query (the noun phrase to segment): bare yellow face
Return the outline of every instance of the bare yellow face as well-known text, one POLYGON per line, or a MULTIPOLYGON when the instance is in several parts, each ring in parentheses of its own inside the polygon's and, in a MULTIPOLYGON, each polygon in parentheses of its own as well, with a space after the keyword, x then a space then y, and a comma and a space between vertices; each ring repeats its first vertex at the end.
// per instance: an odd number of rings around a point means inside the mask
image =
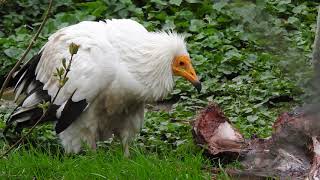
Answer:
POLYGON ((181 55, 175 57, 172 64, 172 70, 174 75, 183 77, 192 83, 198 91, 199 93, 201 90, 201 84, 199 80, 191 63, 190 57, 185 55, 181 55))

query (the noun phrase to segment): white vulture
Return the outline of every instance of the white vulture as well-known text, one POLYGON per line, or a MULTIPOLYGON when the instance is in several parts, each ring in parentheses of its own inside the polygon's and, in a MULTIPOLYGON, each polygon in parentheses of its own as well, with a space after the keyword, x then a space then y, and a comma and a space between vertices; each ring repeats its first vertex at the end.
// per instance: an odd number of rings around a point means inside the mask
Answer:
POLYGON ((35 56, 15 74, 12 81, 15 85, 16 100, 24 94, 25 97, 12 114, 7 122, 7 127, 15 127, 14 131, 21 132, 22 128, 31 126, 42 116, 42 109, 37 105, 44 101, 52 101, 59 88, 57 77, 53 75, 57 67, 61 67, 61 59, 70 60, 69 45, 73 43, 80 45, 78 52, 74 55, 69 73, 67 74, 68 80, 61 89, 43 121, 54 121, 56 131, 66 152, 79 152, 84 141, 90 148, 96 148, 96 142, 106 140, 114 135, 120 138, 124 148, 125 155, 129 155, 129 144, 142 127, 144 119, 144 103, 152 102, 163 99, 174 87, 174 75, 183 77, 189 81, 200 91, 201 85, 193 67, 182 36, 172 32, 149 32, 141 25, 133 20, 125 19, 114 19, 97 22, 85 21, 61 29, 49 37, 48 41, 36 56, 35 56))

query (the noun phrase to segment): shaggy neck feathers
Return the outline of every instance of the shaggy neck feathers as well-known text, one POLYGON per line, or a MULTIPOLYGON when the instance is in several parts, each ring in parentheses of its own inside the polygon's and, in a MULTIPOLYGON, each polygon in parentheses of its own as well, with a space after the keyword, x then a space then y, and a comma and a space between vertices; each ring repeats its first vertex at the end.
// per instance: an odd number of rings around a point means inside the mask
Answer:
POLYGON ((137 46, 129 48, 132 52, 126 54, 131 54, 131 56, 126 56, 127 65, 129 66, 128 69, 134 76, 137 81, 142 84, 141 97, 148 101, 154 101, 162 99, 173 89, 174 83, 172 69, 171 65, 173 60, 175 56, 187 54, 187 53, 184 41, 182 37, 175 33, 156 32, 154 33, 147 33, 137 46))

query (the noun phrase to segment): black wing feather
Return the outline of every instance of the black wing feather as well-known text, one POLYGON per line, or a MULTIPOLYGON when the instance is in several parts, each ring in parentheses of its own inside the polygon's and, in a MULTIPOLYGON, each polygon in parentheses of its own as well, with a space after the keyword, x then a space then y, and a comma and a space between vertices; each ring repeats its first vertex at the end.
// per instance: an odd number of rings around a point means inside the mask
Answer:
POLYGON ((29 84, 34 78, 35 80, 35 72, 34 74, 37 65, 41 57, 42 53, 43 52, 40 52, 34 56, 25 64, 16 72, 13 74, 12 78, 9 82, 8 87, 17 87, 21 84, 22 80, 27 80, 25 81, 30 82, 25 84, 29 84), (24 77, 21 76, 24 74, 24 77))
MULTIPOLYGON (((43 114, 43 110, 38 106, 40 102, 49 102, 51 98, 47 91, 43 89, 44 84, 36 79, 35 71, 42 54, 41 52, 32 58, 25 64, 13 75, 12 79, 9 83, 11 87, 15 87, 15 92, 21 94, 27 95, 13 112, 9 118, 6 123, 6 127, 4 133, 11 129, 15 132, 20 133, 24 128, 28 127, 32 127, 39 119, 43 114), (22 104, 26 101, 30 101, 29 102, 27 107, 22 104)), ((72 102, 72 95, 65 104, 63 109, 59 118, 56 117, 57 111, 60 106, 54 104, 50 106, 46 115, 39 124, 50 121, 57 121, 55 129, 58 134, 65 130, 72 122, 76 120, 85 109, 88 104, 85 99, 77 102, 72 102)))
POLYGON ((69 99, 65 105, 60 117, 55 127, 56 133, 58 134, 65 130, 75 119, 77 119, 87 106, 88 104, 85 99, 77 102, 73 102, 71 99, 73 98, 69 98, 69 99))

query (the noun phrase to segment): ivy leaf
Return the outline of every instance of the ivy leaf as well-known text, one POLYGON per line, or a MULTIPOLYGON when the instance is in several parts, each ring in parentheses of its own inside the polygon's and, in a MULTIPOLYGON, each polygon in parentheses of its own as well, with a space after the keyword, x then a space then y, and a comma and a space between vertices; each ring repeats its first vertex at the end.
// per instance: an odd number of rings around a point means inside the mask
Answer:
POLYGON ((307 12, 306 13, 307 6, 304 4, 297 6, 292 9, 292 12, 296 14, 306 14, 307 12))
POLYGON ((169 3, 177 6, 181 6, 180 5, 182 2, 182 0, 170 0, 169 3))
POLYGON ((185 0, 186 2, 191 3, 201 3, 201 1, 199 0, 185 0))
POLYGON ((192 19, 190 22, 190 25, 189 30, 193 32, 197 32, 198 31, 204 26, 204 22, 201 20, 196 19, 192 19))
POLYGON ((295 17, 289 17, 288 19, 288 23, 291 24, 295 24, 299 22, 299 19, 295 17))
POLYGON ((175 25, 173 20, 168 19, 165 21, 165 25, 163 26, 163 30, 171 30, 175 29, 176 26, 175 25))
POLYGON ((10 48, 4 50, 4 54, 11 58, 16 59, 20 58, 19 57, 23 52, 23 50, 19 48, 14 47, 10 47, 10 48))
POLYGON ((221 11, 221 9, 222 9, 229 3, 222 1, 218 2, 217 2, 212 5, 212 7, 214 10, 221 11))
POLYGON ((258 116, 256 115, 249 115, 251 116, 247 116, 247 118, 248 122, 252 123, 256 121, 258 118, 258 116))
POLYGON ((151 2, 153 2, 159 5, 167 5, 167 2, 166 2, 162 0, 151 0, 151 2))

